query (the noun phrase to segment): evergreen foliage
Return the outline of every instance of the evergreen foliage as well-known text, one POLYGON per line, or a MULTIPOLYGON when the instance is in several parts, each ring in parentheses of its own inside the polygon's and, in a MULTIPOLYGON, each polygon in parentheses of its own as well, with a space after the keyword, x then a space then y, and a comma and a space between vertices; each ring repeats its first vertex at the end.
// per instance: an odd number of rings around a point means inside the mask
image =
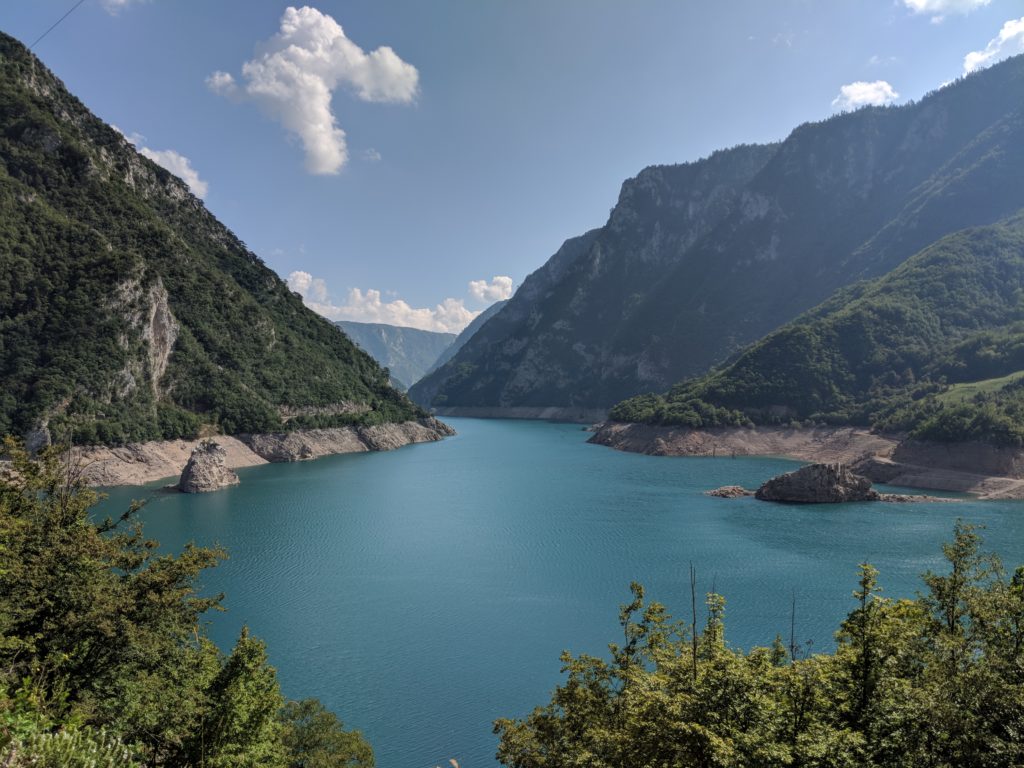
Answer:
POLYGON ((0 475, 0 755, 9 757, 12 765, 66 766, 118 765, 294 768, 340 766, 368 768, 373 765, 372 752, 358 733, 344 731, 341 723, 315 702, 285 702, 263 644, 244 629, 230 655, 223 655, 206 636, 203 615, 221 606, 223 596, 199 596, 195 579, 225 556, 222 551, 189 546, 178 556, 158 554, 156 542, 144 538, 131 508, 119 520, 96 523, 88 515, 97 498, 51 448, 35 461, 10 440, 6 446, 11 463, 0 475))
POLYGON ((609 646, 610 658, 562 655, 565 682, 557 687, 550 702, 522 720, 498 719, 494 730, 501 736, 498 759, 511 768, 619 768, 626 766, 689 768, 967 768, 1011 768, 1024 763, 1024 567, 1008 576, 995 556, 982 554, 976 530, 958 522, 952 543, 943 546, 947 570, 924 575, 925 593, 914 600, 883 598, 874 567, 862 564, 853 608, 836 635, 835 653, 803 655, 795 641, 744 651, 730 647, 725 639, 724 600, 714 593, 707 596, 707 622, 702 631, 670 617, 662 605, 645 601, 643 588, 633 584, 633 599, 620 613, 625 642, 609 646))
POLYGON ((61 731, 54 733, 42 731, 35 732, 25 740, 16 740, 0 753, 0 759, 4 768, 138 768, 139 764, 134 759, 131 751, 117 739, 108 735, 103 730, 81 729, 73 731, 61 731))
POLYGON ((405 421, 421 411, 390 386, 386 372, 326 320, 318 316, 195 198, 181 180, 136 152, 123 136, 91 114, 22 44, 0 32, 0 434, 23 434, 46 424, 59 440, 94 444, 196 436, 204 424, 224 433, 271 431, 294 426, 281 418, 285 410, 325 411, 344 403, 358 405, 362 416, 339 416, 336 423, 405 421))

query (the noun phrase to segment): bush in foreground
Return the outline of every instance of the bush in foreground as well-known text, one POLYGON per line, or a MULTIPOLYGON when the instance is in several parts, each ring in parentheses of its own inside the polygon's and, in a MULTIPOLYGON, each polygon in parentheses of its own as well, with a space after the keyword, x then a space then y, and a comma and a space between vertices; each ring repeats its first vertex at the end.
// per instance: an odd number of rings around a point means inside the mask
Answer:
POLYGON ((621 610, 624 643, 610 646, 610 659, 563 654, 565 682, 556 689, 550 702, 522 720, 500 719, 494 725, 500 740, 498 759, 512 768, 621 768, 628 765, 649 768, 917 768, 1009 768, 1024 764, 1024 567, 1008 577, 996 557, 980 553, 978 535, 969 525, 957 524, 953 542, 943 547, 948 571, 923 575, 926 592, 914 600, 882 598, 873 567, 862 564, 854 609, 839 628, 835 653, 802 656, 794 642, 743 652, 725 642, 724 600, 714 593, 707 596, 708 619, 703 629, 673 620, 659 603, 645 602, 643 588, 633 584, 633 601, 621 610))
POLYGON ((131 508, 118 520, 95 523, 88 514, 98 498, 53 449, 34 460, 12 441, 5 443, 9 463, 0 470, 0 764, 40 766, 113 765, 293 768, 372 767, 372 752, 358 732, 344 731, 341 722, 314 701, 285 702, 263 643, 244 630, 230 654, 222 654, 206 635, 203 617, 209 610, 221 608, 223 596, 203 597, 196 592, 196 578, 226 555, 222 551, 190 546, 177 556, 158 554, 156 542, 145 539, 131 508))

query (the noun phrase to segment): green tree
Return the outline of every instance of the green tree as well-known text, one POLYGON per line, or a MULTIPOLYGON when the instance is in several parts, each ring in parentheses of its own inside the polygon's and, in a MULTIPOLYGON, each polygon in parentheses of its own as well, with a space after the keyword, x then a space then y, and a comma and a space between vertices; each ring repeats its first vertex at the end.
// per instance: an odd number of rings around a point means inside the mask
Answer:
POLYGON ((1024 763, 1024 688, 1021 658, 1024 641, 1024 568, 1006 579, 997 558, 981 553, 979 537, 969 525, 957 524, 952 542, 943 548, 949 569, 924 575, 928 593, 913 600, 889 600, 880 596, 876 569, 862 564, 853 608, 838 632, 835 653, 796 658, 777 639, 771 648, 734 649, 726 641, 723 598, 708 594, 706 628, 695 639, 657 603, 645 603, 642 587, 633 584, 633 598, 620 615, 626 642, 609 646, 611 660, 563 654, 564 683, 557 687, 550 702, 521 720, 497 720, 498 759, 512 768, 559 768, 637 766, 648 768, 956 768, 1015 768, 1024 763))
POLYGON ((208 705, 191 750, 195 764, 204 768, 254 768, 258 766, 284 766, 286 762, 281 723, 277 716, 284 704, 274 670, 268 663, 265 643, 250 636, 247 628, 243 628, 235 647, 207 691, 208 705))
POLYGON ((283 726, 283 741, 291 768, 374 768, 373 750, 358 731, 345 731, 342 723, 334 713, 329 711, 316 699, 286 702, 280 716, 283 726))
POLYGON ((88 514, 98 498, 56 448, 34 459, 12 440, 5 443, 8 466, 0 466, 0 764, 23 765, 119 765, 135 763, 171 768, 372 766, 372 751, 358 733, 344 732, 339 721, 314 701, 285 703, 263 643, 244 630, 230 655, 224 657, 206 635, 202 615, 221 605, 222 595, 206 597, 196 594, 196 577, 224 557, 223 551, 188 546, 179 556, 158 554, 156 542, 144 538, 133 507, 118 519, 96 523, 88 514))

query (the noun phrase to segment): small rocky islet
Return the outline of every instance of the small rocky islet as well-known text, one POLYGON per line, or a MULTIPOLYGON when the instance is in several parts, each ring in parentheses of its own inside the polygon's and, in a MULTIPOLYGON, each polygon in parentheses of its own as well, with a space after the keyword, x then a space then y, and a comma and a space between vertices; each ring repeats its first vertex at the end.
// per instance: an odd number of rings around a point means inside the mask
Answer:
POLYGON ((752 496, 762 501, 797 504, 819 504, 870 501, 882 501, 903 503, 938 502, 956 501, 951 498, 920 495, 881 493, 873 489, 870 479, 855 473, 847 464, 837 462, 810 464, 793 471, 779 475, 765 482, 755 491, 734 484, 707 491, 706 495, 719 498, 735 498, 752 496))

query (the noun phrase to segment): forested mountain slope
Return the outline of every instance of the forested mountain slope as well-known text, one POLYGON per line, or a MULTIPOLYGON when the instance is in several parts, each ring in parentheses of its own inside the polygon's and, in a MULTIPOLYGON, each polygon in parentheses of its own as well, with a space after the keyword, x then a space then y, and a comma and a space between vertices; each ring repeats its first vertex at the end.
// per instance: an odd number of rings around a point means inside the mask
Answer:
POLYGON ((451 345, 457 338, 455 334, 429 331, 380 323, 369 323, 350 321, 335 321, 336 325, 344 331, 349 338, 370 355, 381 365, 389 369, 393 380, 398 385, 405 388, 419 379, 451 345))
POLYGON ((616 406, 610 413, 614 420, 702 427, 755 423, 787 423, 793 420, 866 425, 911 432, 917 437, 934 440, 984 439, 1003 444, 1024 442, 1024 355, 1024 216, 1024 212, 995 225, 968 229, 944 237, 886 275, 842 289, 829 300, 751 346, 729 364, 706 375, 680 383, 666 395, 637 396, 616 406))
POLYGON ((332 325, 303 306, 303 302, 234 235, 207 211, 181 180, 137 153, 122 135, 94 116, 20 42, 0 33, 0 433, 53 432, 59 439, 107 443, 194 435, 201 429, 229 432, 261 431, 304 423, 403 421, 422 412, 390 386, 383 369, 332 325))
POLYGON ((426 406, 606 406, 640 392, 666 389, 681 378, 699 374, 853 282, 883 275, 941 236, 966 227, 994 223, 1024 206, 1024 57, 1017 56, 903 106, 868 108, 799 127, 780 145, 736 147, 691 164, 650 167, 626 183, 606 225, 570 242, 528 279, 497 318, 487 324, 452 360, 412 389, 411 396, 426 406))

